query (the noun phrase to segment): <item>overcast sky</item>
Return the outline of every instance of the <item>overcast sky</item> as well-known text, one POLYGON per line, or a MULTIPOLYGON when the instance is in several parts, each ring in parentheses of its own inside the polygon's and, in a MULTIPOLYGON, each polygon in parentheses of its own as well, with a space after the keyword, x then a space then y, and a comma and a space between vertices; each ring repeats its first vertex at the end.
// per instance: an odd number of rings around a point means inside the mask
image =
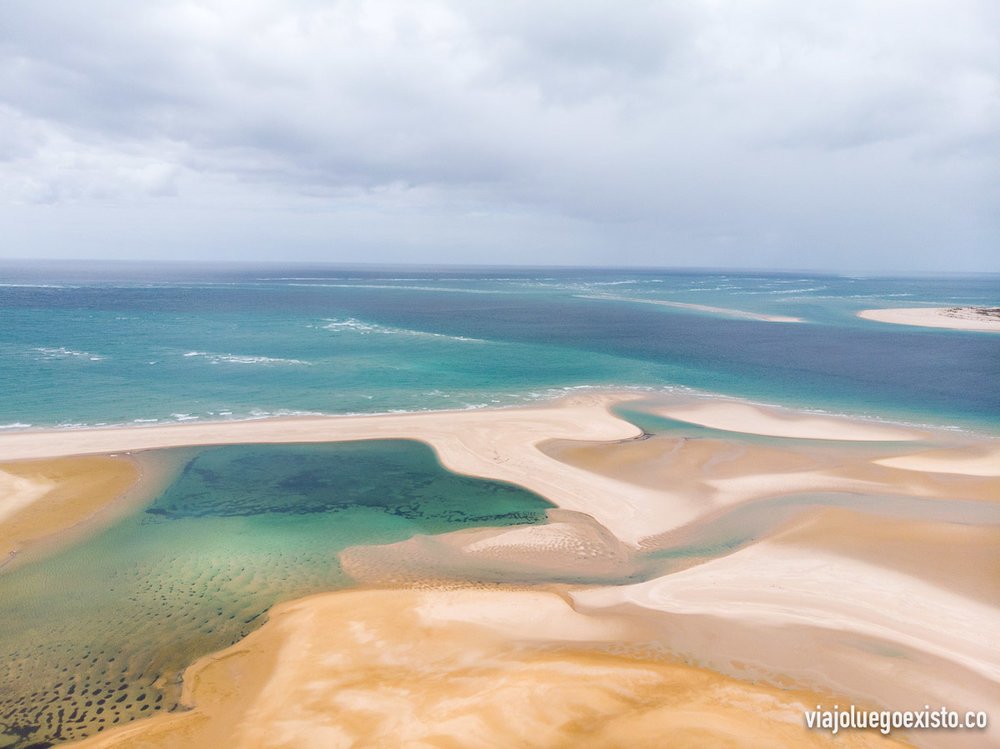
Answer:
POLYGON ((847 270, 1000 270, 1000 6, 996 0, 574 0, 570 1, 298 0, 1 0, 0 5, 0 257, 96 258, 763 267, 847 270))

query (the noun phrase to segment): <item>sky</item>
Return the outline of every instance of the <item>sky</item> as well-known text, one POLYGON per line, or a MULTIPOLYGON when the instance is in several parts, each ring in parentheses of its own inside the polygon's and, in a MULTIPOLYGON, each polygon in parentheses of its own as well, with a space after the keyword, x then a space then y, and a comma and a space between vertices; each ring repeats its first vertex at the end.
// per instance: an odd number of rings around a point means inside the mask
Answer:
POLYGON ((57 258, 780 268, 936 272, 1000 271, 1000 4, 994 0, 494 0, 123 0, 3 0, 0 4, 0 258, 57 258))

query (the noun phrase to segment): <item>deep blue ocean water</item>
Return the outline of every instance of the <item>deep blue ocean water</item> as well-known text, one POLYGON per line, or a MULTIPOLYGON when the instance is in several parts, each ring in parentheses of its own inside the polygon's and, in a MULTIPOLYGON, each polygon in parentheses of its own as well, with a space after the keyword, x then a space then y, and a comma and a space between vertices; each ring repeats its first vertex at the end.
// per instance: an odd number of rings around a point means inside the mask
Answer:
POLYGON ((1000 423, 1000 335, 888 325, 857 319, 854 312, 868 307, 1000 305, 1000 275, 904 278, 848 277, 817 274, 578 269, 343 268, 268 265, 253 267, 0 264, 0 427, 5 429, 237 419, 294 413, 355 413, 483 407, 539 400, 580 386, 621 386, 662 390, 688 388, 807 408, 988 429, 1000 423), (803 318, 804 324, 773 323, 626 300, 668 301, 803 318))

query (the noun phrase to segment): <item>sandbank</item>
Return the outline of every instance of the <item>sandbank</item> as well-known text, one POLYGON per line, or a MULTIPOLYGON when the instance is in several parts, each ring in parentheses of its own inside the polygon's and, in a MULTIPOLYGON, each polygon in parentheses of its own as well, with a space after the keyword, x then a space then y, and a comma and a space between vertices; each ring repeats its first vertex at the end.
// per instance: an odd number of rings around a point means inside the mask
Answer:
POLYGON ((634 551, 586 514, 557 509, 548 511, 547 524, 504 528, 476 528, 429 536, 419 535, 395 544, 351 547, 340 553, 339 558, 343 570, 356 581, 370 587, 384 587, 404 585, 424 585, 430 582, 451 583, 473 579, 496 583, 513 581, 540 582, 560 580, 615 583, 637 573, 642 567, 634 551))
POLYGON ((713 400, 688 406, 664 407, 655 410, 658 414, 670 418, 720 430, 786 438, 853 441, 912 441, 926 439, 928 435, 917 430, 892 426, 871 421, 822 415, 807 414, 776 407, 767 407, 736 401, 713 400))
POLYGON ((649 532, 661 532, 696 517, 696 508, 664 505, 658 491, 638 489, 604 477, 566 467, 542 454, 535 446, 543 440, 555 438, 600 441, 616 441, 641 436, 639 428, 610 414, 608 406, 637 397, 633 394, 591 394, 572 397, 556 405, 533 408, 414 413, 370 416, 309 417, 145 427, 28 432, 0 435, 0 457, 23 460, 66 455, 119 453, 181 446, 264 443, 302 443, 394 438, 417 439, 431 445, 446 468, 470 475, 513 482, 540 494, 561 508, 591 515, 623 542, 637 547, 649 532))
MULTIPOLYGON (((665 731, 692 745, 824 745, 827 736, 802 729, 802 710, 817 705, 817 693, 899 709, 921 709, 928 701, 1000 715, 1000 612, 989 586, 975 590, 997 567, 995 528, 956 530, 954 524, 816 513, 795 525, 733 552, 639 584, 575 589, 569 594, 573 609, 553 593, 502 590, 373 592, 316 597, 275 609, 272 622, 231 649, 203 661, 187 673, 185 692, 195 711, 157 717, 89 740, 84 746, 196 746, 231 739, 234 746, 316 746, 426 744, 559 746, 661 745, 665 731), (685 670, 678 657, 704 668, 685 670)), ((1000 479, 976 468, 1000 449, 994 441, 957 437, 954 446, 927 449, 925 433, 884 424, 781 411, 745 403, 712 401, 657 411, 696 424, 738 426, 731 438, 690 438, 670 433, 639 441, 640 431, 607 410, 635 394, 588 394, 553 405, 508 410, 289 419, 0 435, 0 455, 24 459, 198 445, 410 438, 428 442, 450 470, 520 484, 556 503, 549 527, 468 530, 377 547, 347 549, 340 555, 346 571, 371 586, 454 585, 463 575, 486 583, 562 579, 574 571, 591 582, 631 575, 641 552, 670 548, 678 536, 732 508, 795 492, 836 492, 990 502, 1000 497, 1000 479), (788 443, 756 444, 738 435, 778 432, 788 443), (969 460, 965 473, 932 470, 942 451, 952 469, 969 460)), ((962 746, 963 732, 920 734, 921 746, 962 746)), ((40 490, 14 481, 23 513, 40 490)), ((858 732, 846 740, 877 741, 881 738, 858 732)))
POLYGON ((133 460, 101 456, 45 459, 0 464, 0 563, 4 563, 29 547, 40 544, 94 517, 136 483, 140 474, 139 468, 133 460))
POLYGON ((954 308, 940 307, 938 308, 899 308, 863 310, 855 314, 861 318, 879 322, 922 327, 945 328, 972 331, 1000 332, 1000 313, 989 315, 983 313, 984 308, 972 307, 960 307, 954 308))
POLYGON ((644 299, 610 295, 576 295, 581 298, 640 303, 671 307, 696 311, 740 319, 745 319, 769 322, 798 323, 805 322, 802 318, 787 316, 764 314, 729 308, 724 308, 697 304, 660 300, 644 299))
MULTIPOLYGON (((637 397, 633 394, 586 394, 552 405, 529 408, 359 416, 308 417, 145 427, 29 432, 0 435, 0 457, 24 460, 69 455, 121 453, 179 446, 261 443, 327 442, 391 438, 419 439, 433 447, 445 467, 461 473, 519 484, 546 497, 561 509, 589 515, 627 546, 642 549, 645 541, 702 519, 722 507, 791 492, 915 493, 919 495, 988 498, 996 482, 967 482, 959 488, 923 471, 903 471, 909 454, 847 456, 773 449, 733 441, 684 439, 662 454, 628 462, 622 456, 634 450, 644 454, 654 443, 628 442, 641 434, 637 427, 609 413, 609 406, 637 397), (584 460, 567 460, 545 452, 554 439, 592 450, 584 460)), ((707 401, 696 405, 661 409, 657 413, 689 422, 752 433, 777 433, 802 439, 881 440, 919 440, 924 433, 889 425, 785 412, 732 401, 707 401)), ((949 454, 950 466, 977 450, 998 450, 995 446, 962 448, 949 454)))
MULTIPOLYGON (((1000 648, 994 635, 1000 630, 1000 610, 994 601, 954 591, 938 576, 921 580, 922 564, 915 560, 920 550, 913 544, 887 562, 879 558, 878 544, 886 538, 874 538, 867 544, 862 534, 854 543, 864 549, 836 548, 836 542, 814 543, 833 532, 862 529, 874 518, 856 517, 823 526, 821 533, 814 526, 809 535, 760 541, 727 556, 640 584, 572 591, 574 608, 589 614, 608 613, 657 621, 673 649, 694 663, 739 678, 827 688, 892 709, 920 709, 925 704, 986 711, 993 716, 1000 710, 1000 648)), ((910 736, 919 746, 961 747, 970 745, 967 732, 922 732, 910 736)), ((944 538, 944 543, 936 546, 954 553, 946 539, 923 527, 923 538, 944 538)), ((989 547, 979 549, 995 570, 997 554, 989 547)), ((995 728, 987 733, 988 745, 997 744, 995 728)))
MULTIPOLYGON (((902 456, 881 459, 874 462, 886 466, 920 472, 946 473, 970 476, 1000 477, 1000 445, 987 443, 959 448, 928 450, 902 456)), ((999 492, 995 497, 1000 498, 999 492)))
POLYGON ((873 732, 850 732, 833 739, 823 732, 804 728, 803 711, 832 702, 831 695, 749 683, 660 658, 650 647, 651 632, 642 622, 616 615, 587 616, 574 611, 561 596, 546 591, 466 590, 439 591, 371 591, 325 594, 275 608, 265 626, 228 650, 201 660, 185 673, 184 701, 194 709, 137 722, 76 744, 81 749, 104 747, 324 747, 383 746, 662 747, 666 738, 676 747, 878 747, 901 746, 873 732))

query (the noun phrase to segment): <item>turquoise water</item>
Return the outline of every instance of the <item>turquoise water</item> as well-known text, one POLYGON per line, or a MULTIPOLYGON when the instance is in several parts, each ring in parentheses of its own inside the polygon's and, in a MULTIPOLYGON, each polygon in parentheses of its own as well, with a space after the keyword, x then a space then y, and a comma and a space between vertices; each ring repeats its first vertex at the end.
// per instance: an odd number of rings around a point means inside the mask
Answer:
MULTIPOLYGON (((870 307, 1000 305, 1000 277, 860 278, 809 274, 527 269, 373 269, 347 268, 78 266, 58 269, 0 263, 0 430, 178 423, 304 413, 362 413, 486 407, 534 402, 585 387, 627 387, 651 393, 693 389, 806 408, 997 432, 1000 424, 1000 335, 894 326, 859 320, 854 312, 870 307), (803 318, 803 324, 773 323, 634 301, 668 301, 803 318)), ((392 543, 419 533, 439 533, 466 527, 544 522, 548 501, 518 488, 449 474, 419 442, 384 441, 333 445, 238 446, 171 453, 185 469, 150 505, 85 543, 0 575, 0 746, 28 747, 82 736, 177 704, 179 671, 199 656, 225 647, 255 628, 273 603, 351 584, 336 557, 347 546, 392 543)), ((888 513, 950 513, 942 522, 997 523, 970 503, 912 504, 894 499, 826 495, 779 498, 753 512, 736 509, 648 559, 650 574, 730 551, 814 505, 834 505, 888 513)), ((680 425, 623 405, 618 412, 650 432, 673 433, 680 425)), ((685 436, 720 436, 715 431, 684 425, 685 436)))
POLYGON ((179 478, 148 506, 101 535, 64 552, 0 576, 0 746, 29 746, 82 737, 98 730, 177 705, 180 671, 200 656, 229 646, 262 623, 264 613, 275 603, 350 585, 337 560, 338 551, 352 545, 393 543, 419 533, 438 533, 480 525, 497 526, 543 522, 550 502, 519 487, 452 474, 441 467, 430 448, 414 441, 389 440, 328 445, 264 445, 224 447, 174 455, 187 463, 179 478))
POLYGON ((583 386, 629 387, 656 390, 692 388, 801 407, 990 429, 1000 422, 1000 335, 916 328, 862 321, 853 314, 864 307, 1000 305, 1000 277, 993 275, 941 278, 859 278, 810 274, 528 269, 467 270, 264 267, 225 269, 186 267, 145 271, 142 267, 72 268, 62 271, 0 265, 0 358, 7 386, 0 400, 0 427, 8 429, 248 418, 287 413, 335 413, 468 408, 530 402, 583 386), (630 301, 621 298, 671 301, 803 318, 804 324, 769 323, 630 301))

